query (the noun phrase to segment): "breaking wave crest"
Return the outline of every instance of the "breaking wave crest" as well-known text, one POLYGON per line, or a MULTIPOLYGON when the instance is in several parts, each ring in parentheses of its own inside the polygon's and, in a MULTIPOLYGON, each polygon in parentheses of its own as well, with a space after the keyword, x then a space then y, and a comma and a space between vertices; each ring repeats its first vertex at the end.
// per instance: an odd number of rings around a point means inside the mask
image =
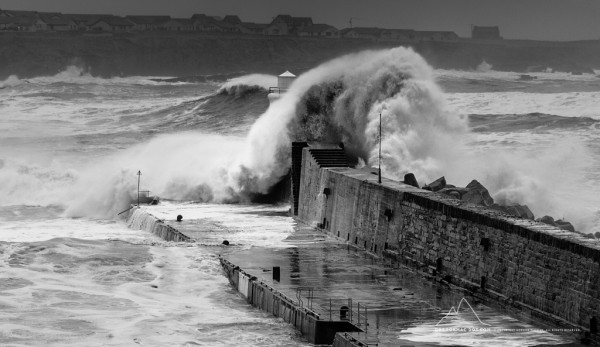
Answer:
POLYGON ((408 172, 414 173, 422 185, 444 175, 452 184, 465 185, 472 179, 479 179, 499 201, 528 204, 536 215, 553 214, 571 220, 580 231, 592 228, 593 190, 575 198, 569 192, 570 180, 557 181, 556 177, 578 179, 590 155, 589 150, 572 138, 534 152, 511 153, 510 149, 487 152, 477 144, 477 137, 486 132, 482 127, 490 120, 476 117, 472 121, 480 127, 475 133, 470 130, 468 117, 452 110, 435 81, 434 71, 421 57, 410 49, 400 48, 363 52, 334 59, 299 76, 286 93, 271 103, 261 116, 238 117, 233 115, 251 104, 254 111, 266 106, 266 87, 275 84, 274 76, 245 76, 226 82, 217 93, 198 99, 192 107, 193 114, 185 114, 195 121, 182 123, 206 129, 201 117, 210 117, 211 123, 222 122, 216 129, 239 126, 239 122, 248 122, 250 128, 245 135, 208 134, 191 127, 185 131, 159 135, 129 149, 117 153, 77 173, 75 181, 61 198, 69 216, 113 217, 130 203, 137 184, 136 171, 142 171, 142 188, 151 190, 163 198, 225 203, 250 200, 260 194, 268 194, 287 173, 290 166, 290 145, 292 141, 301 140, 343 143, 351 155, 368 165, 377 166, 380 114, 382 127, 382 170, 385 176, 399 180, 408 172))

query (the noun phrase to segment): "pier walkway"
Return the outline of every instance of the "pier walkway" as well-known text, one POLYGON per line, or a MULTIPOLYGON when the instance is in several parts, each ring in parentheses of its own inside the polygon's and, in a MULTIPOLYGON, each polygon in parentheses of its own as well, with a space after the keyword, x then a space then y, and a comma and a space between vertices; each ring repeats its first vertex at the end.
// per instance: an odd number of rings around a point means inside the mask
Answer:
MULTIPOLYGON (((229 206, 225 217, 209 205, 166 206, 143 207, 144 211, 187 237, 189 241, 208 246, 220 255, 226 273, 235 267, 268 291, 277 294, 323 321, 339 322, 347 321, 364 331, 341 333, 347 337, 345 342, 338 336, 335 346, 431 346, 450 341, 455 345, 468 344, 488 345, 563 344, 573 340, 572 334, 547 332, 550 327, 527 317, 516 318, 515 313, 488 306, 469 296, 461 302, 464 295, 413 270, 388 263, 339 239, 328 236, 317 229, 297 223, 275 207, 261 208, 259 212, 229 206), (184 221, 178 222, 165 216, 175 216, 177 211, 183 211, 184 221), (266 236, 277 232, 283 235, 280 242, 274 242, 272 237, 266 236), (229 240, 231 246, 219 246, 224 239, 229 240), (274 275, 275 267, 279 267, 279 276, 274 275), (269 220, 279 220, 274 225, 269 220)), ((290 320, 271 307, 268 311, 292 324, 290 320)))

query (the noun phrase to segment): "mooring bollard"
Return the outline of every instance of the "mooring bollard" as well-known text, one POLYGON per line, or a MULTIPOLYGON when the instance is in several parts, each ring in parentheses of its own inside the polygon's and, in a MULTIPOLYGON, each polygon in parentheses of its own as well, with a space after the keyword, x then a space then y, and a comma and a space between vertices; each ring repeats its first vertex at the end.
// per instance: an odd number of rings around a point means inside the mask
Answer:
POLYGON ((280 280, 280 267, 278 266, 274 267, 273 268, 273 280, 279 282, 280 280))

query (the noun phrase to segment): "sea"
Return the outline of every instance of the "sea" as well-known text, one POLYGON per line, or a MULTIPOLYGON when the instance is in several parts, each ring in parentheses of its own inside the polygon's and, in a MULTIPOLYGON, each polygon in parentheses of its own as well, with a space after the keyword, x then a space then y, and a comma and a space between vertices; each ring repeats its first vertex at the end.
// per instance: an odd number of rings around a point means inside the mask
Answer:
MULTIPOLYGON (((546 215, 571 222, 577 231, 593 239, 600 230, 600 77, 593 74, 576 75, 552 71, 529 73, 495 71, 491 65, 469 71, 433 69, 411 49, 397 48, 347 55, 300 73, 288 92, 277 98, 269 98, 268 88, 277 85, 277 76, 232 72, 226 75, 97 77, 84 66, 67 66, 58 74, 28 78, 12 76, 0 82, 0 346, 124 346, 309 346, 291 326, 247 305, 223 276, 218 258, 221 240, 227 238, 240 249, 292 247, 285 240, 294 233, 294 220, 286 214, 290 206, 284 201, 256 202, 256 196, 264 196, 289 170, 289 145, 292 139, 342 141, 361 165, 377 166, 377 135, 381 113, 383 155, 381 165, 384 176, 401 179, 406 172, 413 172, 422 185, 444 176, 451 185, 464 186, 474 179, 486 186, 497 203, 528 205, 537 218, 546 215), (137 187, 161 198, 160 204, 175 215, 179 207, 192 205, 220 225, 196 243, 166 242, 143 230, 130 229, 120 213, 136 200, 137 187)), ((485 345, 485 336, 474 343, 485 345)))

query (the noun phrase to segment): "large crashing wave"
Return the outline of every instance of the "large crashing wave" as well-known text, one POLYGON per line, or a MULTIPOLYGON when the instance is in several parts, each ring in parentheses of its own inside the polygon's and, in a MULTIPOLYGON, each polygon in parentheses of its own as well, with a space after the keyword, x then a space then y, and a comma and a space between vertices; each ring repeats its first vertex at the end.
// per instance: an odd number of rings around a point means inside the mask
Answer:
POLYGON ((253 126, 248 136, 246 150, 240 163, 229 171, 230 182, 239 192, 252 191, 264 193, 289 170, 290 141, 301 139, 335 142, 343 142, 350 152, 368 164, 377 164, 379 113, 382 118, 382 168, 388 177, 399 178, 408 170, 424 178, 431 178, 441 172, 449 151, 458 150, 456 139, 467 133, 466 120, 445 111, 442 94, 434 81, 432 69, 420 56, 409 49, 403 47, 381 51, 369 51, 342 57, 324 64, 298 77, 289 90, 282 98, 274 102, 269 109, 253 126))
POLYGON ((459 150, 458 141, 467 131, 466 119, 445 111, 442 93, 434 82, 433 71, 422 58, 411 50, 402 47, 383 51, 369 51, 342 57, 324 64, 298 77, 289 90, 282 98, 274 102, 265 114, 253 126, 248 136, 245 154, 239 164, 229 171, 230 182, 239 192, 252 191, 264 193, 288 171, 290 164, 290 142, 301 139, 344 143, 347 149, 355 156, 372 165, 377 165, 379 114, 382 118, 382 168, 388 177, 401 178, 408 170, 428 180, 443 171, 443 164, 451 151, 459 150))
MULTIPOLYGON (((377 165, 379 116, 381 112, 383 125, 383 169, 387 177, 400 178, 407 170, 423 177, 433 177, 442 171, 447 153, 458 149, 453 138, 459 138, 467 132, 466 120, 446 111, 441 92, 434 82, 433 71, 421 57, 409 49, 397 48, 381 51, 368 51, 335 59, 305 73, 296 79, 288 92, 271 104, 265 113, 256 120, 245 137, 190 132, 158 136, 145 143, 121 153, 106 163, 99 163, 81 174, 69 204, 68 215, 75 216, 91 214, 102 217, 111 216, 126 207, 135 188, 135 171, 142 170, 145 185, 164 198, 219 202, 247 201, 258 194, 265 194, 287 174, 290 166, 291 141, 304 139, 344 143, 352 154, 367 164, 377 165)), ((256 90, 274 82, 274 76, 253 76, 226 84, 217 94, 217 98, 227 97, 242 98, 256 90)))
MULTIPOLYGON (((575 198, 564 201, 550 193, 550 189, 567 188, 568 182, 555 182, 557 161, 568 164, 560 170, 567 177, 587 160, 585 148, 575 143, 560 143, 543 154, 473 151, 473 135, 468 131, 467 118, 449 110, 440 89, 435 83, 433 70, 421 57, 410 49, 395 48, 387 50, 362 52, 332 60, 299 76, 288 91, 270 105, 266 112, 256 120, 245 137, 191 132, 160 136, 120 154, 107 165, 102 163, 82 174, 75 192, 88 191, 72 197, 68 212, 70 216, 89 215, 108 217, 127 207, 135 187, 135 171, 142 169, 145 184, 164 198, 217 202, 247 201, 257 194, 265 194, 287 174, 290 166, 291 141, 307 140, 343 143, 348 151, 367 165, 378 166, 378 142, 380 113, 382 128, 382 170, 385 177, 400 179, 408 172, 413 172, 421 183, 427 183, 443 175, 454 184, 465 185, 472 179, 479 179, 499 201, 506 203, 527 203, 536 215, 551 214, 568 218, 581 230, 589 230, 591 224, 590 213, 579 208, 591 199, 579 197, 583 204, 574 203, 575 198)), ((251 78, 226 85, 219 93, 228 97, 241 98, 256 91, 251 78)))

